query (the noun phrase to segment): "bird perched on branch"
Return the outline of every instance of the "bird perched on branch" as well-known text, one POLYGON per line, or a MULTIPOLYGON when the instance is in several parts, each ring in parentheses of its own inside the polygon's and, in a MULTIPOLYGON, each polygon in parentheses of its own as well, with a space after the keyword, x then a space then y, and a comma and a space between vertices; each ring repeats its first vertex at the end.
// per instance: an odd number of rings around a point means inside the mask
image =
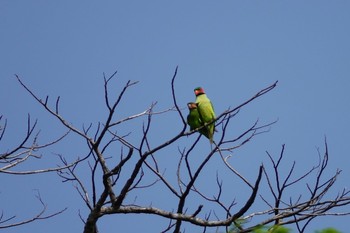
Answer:
POLYGON ((215 114, 212 103, 211 102, 205 93, 203 88, 199 87, 198 87, 194 89, 194 92, 196 96, 196 102, 194 103, 188 103, 188 107, 190 111, 189 115, 188 116, 187 121, 191 128, 191 130, 198 128, 198 124, 199 125, 204 127, 198 131, 206 137, 210 140, 210 143, 213 143, 213 136, 215 129, 215 124, 213 121, 215 118, 215 114))
POLYGON ((202 127, 201 129, 198 131, 202 134, 208 138, 209 138, 208 131, 205 127, 203 127, 204 124, 201 119, 198 112, 197 103, 191 102, 187 104, 189 111, 189 113, 187 117, 187 122, 190 127, 190 129, 191 131, 202 127))
POLYGON ((207 125, 205 127, 208 132, 208 136, 207 137, 210 141, 210 143, 213 143, 213 137, 215 129, 215 124, 214 120, 215 118, 215 114, 213 106, 210 100, 207 96, 202 87, 198 87, 194 89, 195 96, 196 94, 196 99, 197 107, 200 118, 205 126, 206 123, 207 125))

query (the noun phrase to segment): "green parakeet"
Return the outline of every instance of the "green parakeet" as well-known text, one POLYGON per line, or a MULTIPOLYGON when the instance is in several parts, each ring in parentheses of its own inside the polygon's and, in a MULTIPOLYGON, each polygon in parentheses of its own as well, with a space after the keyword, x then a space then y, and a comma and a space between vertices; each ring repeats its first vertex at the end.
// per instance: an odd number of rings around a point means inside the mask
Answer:
POLYGON ((196 100, 197 108, 202 125, 203 125, 210 122, 212 123, 208 125, 205 127, 207 132, 207 137, 210 141, 211 144, 213 141, 213 136, 215 129, 215 122, 211 121, 215 120, 215 114, 213 106, 210 100, 207 96, 204 91, 202 87, 198 87, 194 89, 194 92, 196 96, 196 100))
MULTIPOLYGON (((197 108, 197 104, 193 102, 191 102, 187 104, 189 111, 189 113, 187 117, 187 122, 190 127, 190 129, 191 131, 196 129, 199 128, 204 125, 199 115, 198 109, 197 108)), ((205 126, 203 128, 198 131, 209 139, 208 131, 205 126)))

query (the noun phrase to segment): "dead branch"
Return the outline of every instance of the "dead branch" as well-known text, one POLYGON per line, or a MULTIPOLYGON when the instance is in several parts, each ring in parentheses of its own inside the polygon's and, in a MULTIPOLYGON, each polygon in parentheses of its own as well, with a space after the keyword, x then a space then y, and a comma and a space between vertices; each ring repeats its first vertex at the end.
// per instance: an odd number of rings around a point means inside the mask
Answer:
POLYGON ((6 219, 2 220, 2 218, 3 216, 0 217, 0 229, 4 229, 18 226, 27 224, 35 221, 48 219, 58 215, 62 213, 68 209, 66 208, 65 208, 61 210, 54 213, 48 215, 44 215, 44 214, 47 210, 47 205, 45 204, 40 196, 39 192, 37 196, 36 194, 36 197, 39 201, 42 207, 41 211, 38 213, 33 217, 32 218, 17 222, 4 225, 3 224, 11 221, 16 218, 16 216, 12 216, 6 219))
MULTIPOLYGON (((231 153, 251 142, 257 135, 268 132, 275 121, 263 125, 257 120, 249 127, 231 138, 227 135, 233 119, 250 103, 273 90, 277 86, 277 81, 257 92, 236 107, 227 109, 210 122, 194 130, 186 132, 187 123, 177 100, 175 83, 178 72, 177 66, 171 79, 172 107, 156 112, 156 102, 150 104, 148 108, 133 115, 117 120, 117 112, 122 111, 120 103, 125 100, 125 93, 138 82, 127 81, 116 96, 111 96, 111 83, 116 76, 117 72, 108 77, 103 73, 104 102, 106 109, 105 119, 97 124, 96 132, 92 132, 92 124, 79 129, 69 123, 59 112, 60 96, 56 100, 53 107, 49 106, 49 96, 42 100, 22 82, 16 74, 18 82, 45 110, 56 118, 70 132, 81 138, 86 142, 89 149, 88 155, 81 160, 69 164, 62 156, 63 165, 58 173, 64 181, 73 182, 75 188, 90 212, 85 222, 84 233, 97 233, 97 221, 105 215, 118 214, 148 214, 162 217, 168 222, 163 232, 173 231, 179 233, 184 223, 188 223, 201 226, 204 232, 210 227, 228 227, 233 224, 242 232, 251 232, 256 226, 270 224, 296 224, 302 232, 311 220, 319 216, 348 214, 330 211, 336 208, 350 203, 349 191, 343 191, 330 200, 325 198, 335 183, 341 171, 336 171, 334 175, 327 179, 323 178, 328 164, 328 147, 325 141, 325 154, 320 156, 320 162, 299 176, 295 175, 297 163, 292 163, 288 170, 280 168, 285 152, 284 144, 277 159, 267 152, 272 169, 272 174, 264 164, 260 166, 254 182, 247 179, 236 167, 229 163, 231 153), (205 193, 197 180, 204 175, 204 169, 210 166, 214 155, 220 156, 223 162, 218 165, 227 170, 245 186, 250 188, 251 192, 244 203, 237 203, 235 197, 228 201, 223 199, 225 179, 221 179, 217 172, 213 192, 209 194, 205 193), (203 138, 200 134, 186 149, 178 145, 178 163, 162 165, 160 157, 165 149, 197 132, 212 122, 222 131, 221 137, 216 139, 214 148, 204 153, 199 162, 194 163, 191 156, 198 150, 199 141, 203 138), (147 206, 139 205, 137 200, 129 202, 126 195, 136 193, 140 190, 152 190, 155 184, 160 185, 177 201, 171 212, 153 204, 147 206), (154 145, 150 133, 157 123, 153 115, 174 112, 179 116, 183 127, 160 143, 154 145), (130 139, 131 132, 121 135, 117 131, 122 124, 143 119, 143 125, 139 132, 140 140, 136 142, 130 139), (308 193, 295 196, 287 196, 287 190, 296 184, 307 180, 316 172, 316 180, 304 184, 308 193), (269 192, 260 194, 261 199, 267 206, 267 210, 251 211, 251 207, 256 202, 263 175, 269 192), (240 225, 238 220, 253 220, 257 216, 266 216, 263 221, 240 225), (90 173, 89 182, 79 176, 77 170, 87 168, 90 173), (188 201, 191 193, 201 200, 193 207, 188 201), (173 180, 166 174, 167 166, 174 168, 173 180), (208 205, 216 207, 207 211, 208 205), (110 151, 114 151, 112 156, 106 154, 110 151)), ((24 147, 28 140, 25 136, 24 142, 20 143, 20 150, 13 151, 12 163, 27 159, 34 151, 42 148, 24 147)), ((33 125, 28 124, 27 133, 29 139, 37 123, 33 125)), ((7 125, 6 120, 4 126, 0 130, 0 140, 3 136, 7 125)))

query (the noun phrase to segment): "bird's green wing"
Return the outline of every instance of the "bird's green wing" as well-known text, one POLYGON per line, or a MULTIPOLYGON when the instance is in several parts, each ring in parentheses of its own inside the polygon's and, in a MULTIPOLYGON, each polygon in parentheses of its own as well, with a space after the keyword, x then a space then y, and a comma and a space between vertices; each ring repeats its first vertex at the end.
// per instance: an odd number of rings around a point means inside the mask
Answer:
MULTIPOLYGON (((213 106, 209 99, 207 100, 198 102, 198 109, 199 115, 200 117, 203 122, 203 124, 208 123, 214 120, 215 118, 215 113, 213 109, 213 106)), ((215 129, 215 123, 213 122, 211 123, 205 127, 207 132, 205 133, 207 134, 206 136, 210 139, 211 143, 213 140, 213 136, 215 129)))
POLYGON ((200 127, 202 124, 197 108, 193 109, 190 109, 190 111, 187 117, 187 123, 190 127, 190 130, 193 130, 200 127))

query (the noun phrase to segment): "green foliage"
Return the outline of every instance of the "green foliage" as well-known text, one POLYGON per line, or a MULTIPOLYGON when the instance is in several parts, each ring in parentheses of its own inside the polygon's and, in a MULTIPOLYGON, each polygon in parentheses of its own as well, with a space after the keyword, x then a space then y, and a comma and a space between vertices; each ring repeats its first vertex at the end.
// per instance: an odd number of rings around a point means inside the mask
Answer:
POLYGON ((271 227, 269 226, 262 226, 258 227, 252 231, 254 232, 252 233, 291 233, 291 231, 290 229, 283 226, 275 225, 271 227))
MULTIPOLYGON (((252 232, 253 233, 292 233, 292 230, 286 227, 278 225, 273 225, 275 226, 259 226, 255 228, 252 232)), ((244 223, 247 223, 243 220, 237 220, 235 223, 228 232, 229 233, 239 233, 240 231, 239 229, 243 227, 244 223)), ((326 229, 314 231, 316 232, 314 233, 341 233, 341 232, 333 228, 324 228, 326 229)))
POLYGON ((239 232, 239 231, 247 221, 242 219, 237 219, 232 225, 229 231, 227 232, 230 233, 235 233, 239 232))
POLYGON ((315 231, 315 233, 341 233, 341 232, 333 228, 327 228, 319 231, 315 231))
MULTIPOLYGON (((283 226, 277 225, 273 225, 275 226, 259 226, 255 228, 252 232, 253 233, 291 233, 291 231, 290 229, 283 226)), ((239 230, 245 222, 244 220, 237 220, 233 226, 231 228, 228 233, 238 233, 241 231, 239 230)), ((322 233, 332 233, 330 232, 319 232, 322 233)))

